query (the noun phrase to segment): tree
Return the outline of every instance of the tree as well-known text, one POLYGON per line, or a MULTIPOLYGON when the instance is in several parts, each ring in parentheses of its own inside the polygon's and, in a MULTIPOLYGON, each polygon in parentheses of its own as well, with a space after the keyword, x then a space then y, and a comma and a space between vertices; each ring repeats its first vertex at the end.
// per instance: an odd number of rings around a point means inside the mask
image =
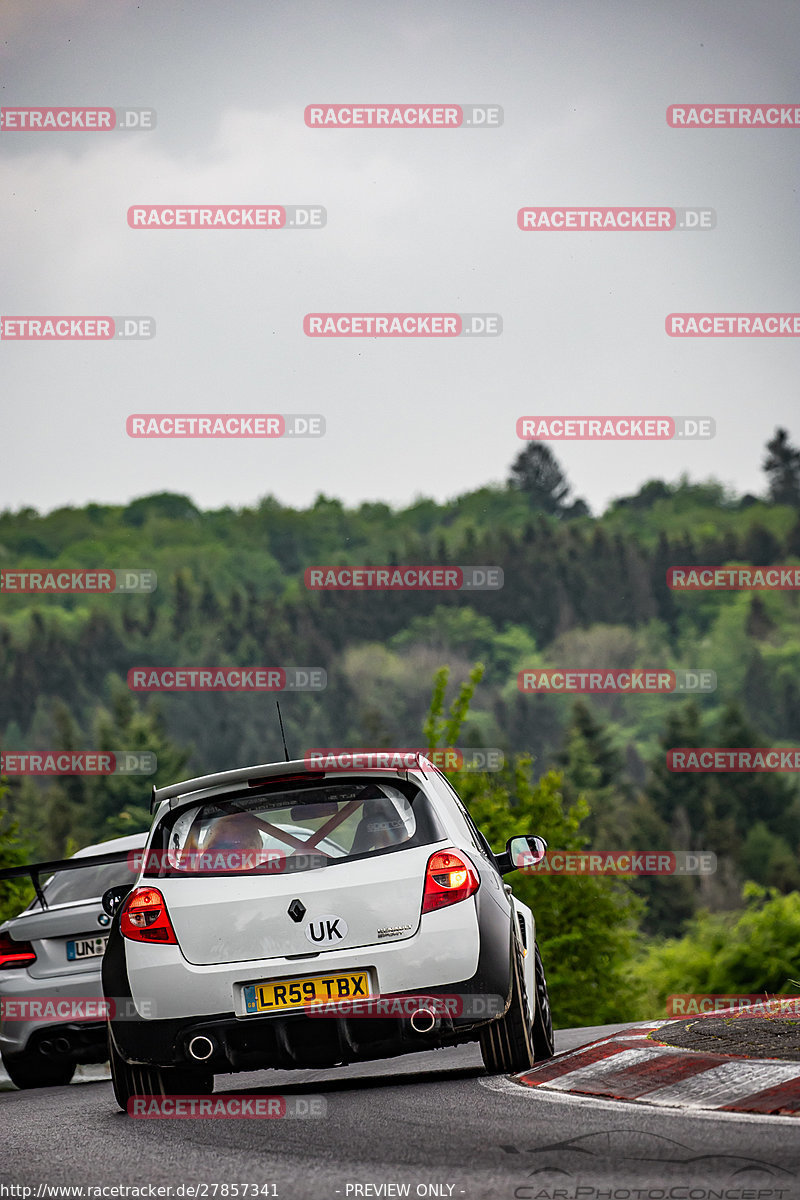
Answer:
MULTIPOLYGON (((0 869, 20 866, 31 860, 29 849, 19 838, 16 822, 9 821, 4 810, 0 807, 0 869)), ((11 880, 0 883, 0 922, 17 914, 33 896, 32 886, 24 880, 11 880)), ((0 782, 0 804, 8 789, 6 784, 0 782)))
POLYGON ((747 904, 744 912, 717 914, 702 913, 692 921, 684 937, 652 943, 644 948, 630 971, 634 991, 644 990, 644 1001, 638 1016, 647 1019, 665 1015, 664 1006, 669 994, 690 993, 719 995, 742 994, 797 994, 797 946, 800 939, 800 892, 783 895, 749 882, 742 893, 747 904))
POLYGON ((547 445, 532 441, 517 457, 512 466, 508 484, 509 488, 521 491, 529 497, 532 508, 560 517, 568 512, 575 516, 585 515, 588 509, 581 500, 569 507, 565 501, 572 490, 555 457, 547 445))
POLYGON ((199 511, 189 497, 181 494, 164 492, 135 499, 122 511, 122 522, 133 527, 141 527, 151 517, 185 521, 197 521, 200 516, 199 511))
POLYGON ((776 626, 763 599, 758 593, 754 593, 751 598, 745 629, 748 637, 758 640, 764 640, 775 630, 776 626))
POLYGON ((742 880, 745 864, 752 862, 752 841, 745 857, 746 840, 756 822, 763 822, 769 832, 782 841, 774 843, 770 861, 776 874, 764 876, 766 884, 784 886, 789 876, 783 846, 797 846, 800 836, 794 786, 778 772, 713 772, 671 771, 666 767, 666 749, 682 747, 756 748, 764 742, 733 702, 724 706, 713 728, 704 726, 697 705, 691 701, 669 713, 660 753, 652 760, 647 792, 655 810, 671 831, 672 848, 683 850, 710 850, 718 855, 717 876, 697 877, 698 893, 711 908, 729 908, 730 881, 742 880))
POLYGON ((771 833, 764 822, 757 821, 751 827, 744 844, 741 855, 741 862, 746 878, 760 884, 771 884, 782 892, 795 891, 800 887, 800 865, 788 842, 783 838, 771 833))
MULTIPOLYGON (((699 709, 694 701, 689 701, 685 705, 670 709, 667 716, 664 732, 660 739, 661 749, 651 762, 647 791, 656 813, 668 825, 681 810, 688 815, 693 828, 704 824, 705 812, 705 777, 698 773, 673 772, 668 769, 666 756, 668 751, 675 748, 700 748, 703 744, 704 733, 699 709)), ((684 849, 706 848, 694 843, 684 849)))
POLYGON ((651 508, 660 501, 669 499, 674 493, 674 487, 660 480, 651 480, 644 484, 636 494, 618 498, 611 503, 611 511, 626 508, 641 511, 645 511, 651 508))
MULTIPOLYGON (((567 730, 564 747, 557 761, 564 771, 563 792, 566 800, 573 804, 581 797, 588 803, 590 814, 584 824, 584 832, 590 836, 590 848, 604 851, 627 849, 646 851, 672 849, 675 841, 668 824, 657 815, 648 797, 636 791, 627 777, 623 753, 615 747, 605 726, 599 722, 586 702, 578 701, 573 706, 570 725, 567 730)), ((641 923, 643 931, 649 933, 675 933, 695 911, 693 882, 687 878, 645 876, 631 880, 630 887, 647 904, 641 923)))
POLYGON ((94 741, 100 751, 128 751, 153 754, 157 764, 155 776, 119 774, 93 778, 88 783, 88 807, 93 823, 93 835, 103 839, 146 830, 150 824, 149 800, 152 785, 162 786, 174 782, 184 774, 189 754, 169 740, 158 704, 152 699, 142 710, 122 682, 113 678, 111 685, 111 702, 109 710, 98 708, 95 713, 94 741))
POLYGON ((777 538, 763 525, 755 523, 748 529, 743 544, 743 552, 745 560, 755 566, 768 566, 778 561, 781 553, 781 545, 777 538))
POLYGON ((762 465, 768 479, 768 494, 771 501, 776 504, 783 504, 800 509, 800 450, 789 443, 787 430, 778 427, 772 439, 766 445, 767 455, 762 465))
POLYGON ((596 718, 587 702, 579 700, 573 703, 570 722, 566 732, 564 746, 556 758, 557 765, 563 774, 563 791, 568 800, 575 802, 582 794, 590 804, 591 812, 585 823, 584 833, 590 838, 592 846, 607 850, 624 847, 630 838, 630 810, 633 790, 623 778, 624 766, 622 753, 613 745, 606 729, 596 718))

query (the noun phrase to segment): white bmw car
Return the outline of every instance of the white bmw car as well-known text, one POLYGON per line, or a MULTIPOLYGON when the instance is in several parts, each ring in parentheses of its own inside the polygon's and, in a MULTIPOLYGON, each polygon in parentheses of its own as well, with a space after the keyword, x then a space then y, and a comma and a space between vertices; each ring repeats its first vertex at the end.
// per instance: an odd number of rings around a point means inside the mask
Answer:
POLYGON ((85 847, 69 859, 0 870, 0 880, 30 876, 38 895, 17 917, 0 924, 0 1053, 5 1068, 17 1088, 31 1088, 69 1084, 77 1064, 100 1063, 107 1057, 105 1006, 102 1002, 100 971, 111 919, 101 906, 101 897, 111 886, 133 878, 130 859, 145 846, 147 835, 140 833, 85 847))
POLYGON ((511 1074, 553 1054, 553 1034, 547 991, 531 910, 513 897, 502 876, 544 855, 543 839, 525 835, 510 840, 502 853, 494 854, 445 777, 427 760, 418 756, 409 770, 323 771, 297 761, 250 767, 197 778, 153 791, 155 817, 139 875, 132 887, 111 889, 103 901, 114 917, 101 975, 110 1006, 109 1049, 116 1100, 124 1110, 133 1094, 211 1093, 214 1074, 274 1068, 320 1068, 478 1040, 488 1071, 511 1074))

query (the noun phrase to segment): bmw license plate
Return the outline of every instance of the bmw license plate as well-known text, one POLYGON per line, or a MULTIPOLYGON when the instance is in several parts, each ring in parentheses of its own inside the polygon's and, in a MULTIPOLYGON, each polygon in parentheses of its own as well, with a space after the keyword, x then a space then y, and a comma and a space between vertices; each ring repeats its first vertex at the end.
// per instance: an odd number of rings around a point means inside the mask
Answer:
POLYGON ((75 961, 103 956, 108 940, 108 935, 90 938, 71 940, 67 941, 66 949, 68 961, 75 961))
POLYGON ((246 1013, 250 1014, 291 1010, 321 1003, 337 1003, 344 1000, 363 999, 371 995, 368 974, 362 971, 284 980, 246 985, 243 989, 246 1013))

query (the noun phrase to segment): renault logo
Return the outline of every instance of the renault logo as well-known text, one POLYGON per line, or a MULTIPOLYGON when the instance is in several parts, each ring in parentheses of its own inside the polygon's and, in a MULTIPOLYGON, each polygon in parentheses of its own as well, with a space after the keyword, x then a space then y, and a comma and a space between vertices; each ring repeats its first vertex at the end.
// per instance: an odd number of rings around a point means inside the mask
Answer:
POLYGON ((291 903, 287 911, 292 920, 298 923, 302 920, 306 912, 306 908, 300 900, 295 898, 291 903))

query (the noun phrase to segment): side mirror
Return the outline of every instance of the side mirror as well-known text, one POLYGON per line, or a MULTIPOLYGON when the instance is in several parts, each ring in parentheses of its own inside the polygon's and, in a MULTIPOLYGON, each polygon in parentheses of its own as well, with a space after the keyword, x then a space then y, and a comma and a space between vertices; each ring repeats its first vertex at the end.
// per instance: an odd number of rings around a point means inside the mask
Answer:
POLYGON ((112 887, 105 892, 102 897, 101 902, 103 909, 109 916, 113 917, 125 899, 132 889, 134 885, 132 883, 112 887))
POLYGON ((526 870, 541 862, 547 850, 547 843, 543 838, 533 835, 526 835, 512 838, 507 841, 505 852, 495 856, 500 875, 505 875, 516 870, 526 870))

